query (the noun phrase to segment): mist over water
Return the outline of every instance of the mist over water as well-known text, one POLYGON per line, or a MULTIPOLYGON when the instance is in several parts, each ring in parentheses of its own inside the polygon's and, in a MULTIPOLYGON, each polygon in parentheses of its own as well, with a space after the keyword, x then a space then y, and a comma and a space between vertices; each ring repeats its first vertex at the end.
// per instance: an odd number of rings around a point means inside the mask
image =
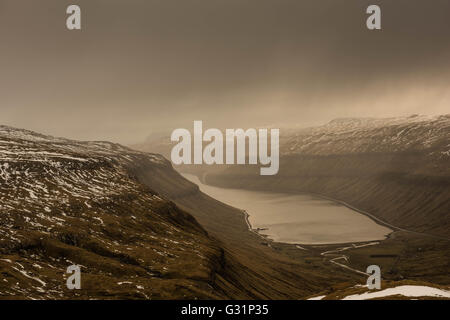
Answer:
POLYGON ((278 242, 304 244, 326 244, 382 240, 392 231, 388 228, 377 224, 369 218, 347 207, 334 202, 307 195, 294 195, 279 193, 252 191, 237 189, 226 189, 203 184, 196 176, 189 174, 183 174, 184 177, 198 185, 201 191, 218 200, 237 208, 247 211, 252 228, 261 228, 260 233, 266 235, 271 239, 278 242))

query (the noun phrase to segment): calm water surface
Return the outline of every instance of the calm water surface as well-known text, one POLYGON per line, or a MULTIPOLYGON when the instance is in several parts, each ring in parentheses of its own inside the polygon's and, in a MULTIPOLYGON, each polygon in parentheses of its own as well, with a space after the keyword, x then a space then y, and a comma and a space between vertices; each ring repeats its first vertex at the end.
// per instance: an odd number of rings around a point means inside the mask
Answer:
POLYGON ((195 175, 183 174, 185 178, 199 185, 201 191, 218 200, 237 208, 246 210, 249 215, 250 222, 253 228, 264 228, 259 232, 278 242, 305 244, 326 244, 382 240, 392 231, 388 228, 377 224, 369 218, 347 207, 331 201, 308 195, 294 195, 279 193, 252 191, 237 189, 226 189, 203 184, 195 175))

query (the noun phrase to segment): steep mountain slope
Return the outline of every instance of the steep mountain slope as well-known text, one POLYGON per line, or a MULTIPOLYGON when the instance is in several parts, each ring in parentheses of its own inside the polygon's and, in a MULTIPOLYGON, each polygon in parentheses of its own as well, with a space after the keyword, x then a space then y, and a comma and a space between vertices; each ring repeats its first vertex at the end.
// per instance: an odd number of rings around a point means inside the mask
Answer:
POLYGON ((221 296, 211 287, 223 253, 217 242, 211 239, 195 219, 139 182, 130 173, 130 168, 136 163, 145 163, 150 167, 172 169, 170 163, 161 156, 136 152, 115 144, 104 142, 79 142, 40 135, 29 131, 0 126, 0 296, 4 298, 154 298, 216 298, 221 296), (74 263, 82 266, 82 289, 71 291, 65 288, 66 268, 74 263))
POLYGON ((229 291, 229 285, 222 282, 225 280, 232 283, 234 288, 233 297, 245 297, 264 299, 298 299, 306 296, 311 292, 316 292, 335 283, 339 283, 349 281, 354 282, 359 280, 360 276, 337 269, 316 252, 299 250, 295 248, 285 248, 274 243, 269 243, 267 239, 248 229, 245 214, 240 210, 218 201, 201 192, 198 186, 187 180, 174 170, 165 170, 159 167, 151 166, 146 163, 136 163, 132 170, 133 174, 144 184, 157 191, 163 196, 172 200, 180 207, 191 213, 208 232, 212 236, 219 240, 224 250, 222 269, 220 276, 215 279, 215 287, 219 290, 229 291))

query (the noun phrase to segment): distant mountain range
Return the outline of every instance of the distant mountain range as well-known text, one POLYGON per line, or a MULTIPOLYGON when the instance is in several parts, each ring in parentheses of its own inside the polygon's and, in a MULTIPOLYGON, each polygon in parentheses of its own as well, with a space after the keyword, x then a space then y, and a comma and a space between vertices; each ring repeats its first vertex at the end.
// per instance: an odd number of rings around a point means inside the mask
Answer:
POLYGON ((288 130, 283 146, 282 155, 295 154, 324 155, 356 154, 367 153, 414 153, 423 152, 429 159, 440 160, 450 160, 450 115, 434 116, 427 116, 413 115, 408 117, 384 118, 349 118, 335 119, 322 126, 296 130, 288 130))

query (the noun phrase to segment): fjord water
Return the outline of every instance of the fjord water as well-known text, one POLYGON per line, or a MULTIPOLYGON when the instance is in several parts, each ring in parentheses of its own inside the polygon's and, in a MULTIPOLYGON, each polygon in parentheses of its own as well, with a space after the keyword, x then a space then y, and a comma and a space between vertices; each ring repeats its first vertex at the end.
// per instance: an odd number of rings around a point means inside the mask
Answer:
POLYGON ((185 178, 198 185, 202 192, 224 203, 246 211, 249 215, 249 221, 253 229, 261 228, 260 233, 266 235, 271 239, 278 242, 301 244, 328 244, 383 240, 392 230, 376 223, 366 216, 339 203, 308 195, 297 195, 223 188, 203 184, 196 176, 189 174, 182 174, 185 178))

